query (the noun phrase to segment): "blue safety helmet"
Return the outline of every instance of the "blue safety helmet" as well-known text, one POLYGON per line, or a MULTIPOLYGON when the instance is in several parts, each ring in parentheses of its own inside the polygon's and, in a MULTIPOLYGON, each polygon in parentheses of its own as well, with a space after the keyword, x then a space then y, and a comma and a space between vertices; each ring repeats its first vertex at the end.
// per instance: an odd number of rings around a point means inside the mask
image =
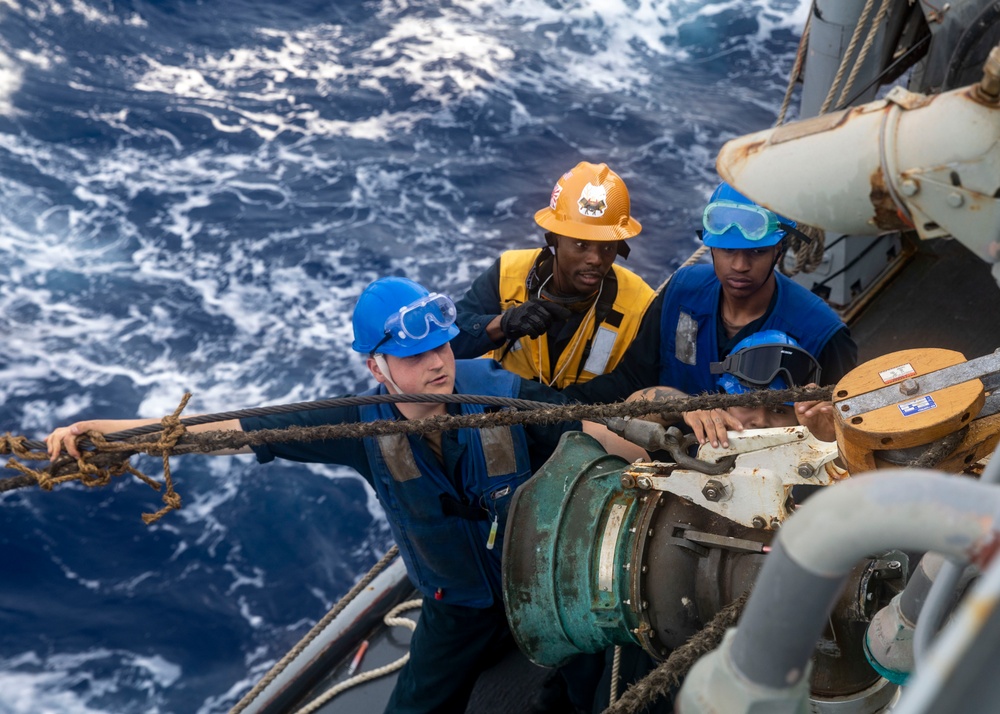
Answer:
POLYGON ((740 394, 763 389, 785 389, 819 382, 821 372, 819 364, 811 354, 799 346, 798 341, 781 331, 772 329, 755 333, 740 341, 723 362, 712 362, 710 368, 712 374, 719 374, 717 384, 725 393, 740 394))
POLYGON ((447 343, 460 332, 455 325, 456 311, 454 303, 448 296, 431 292, 414 281, 399 276, 378 279, 365 288, 357 303, 352 318, 354 337, 352 348, 357 352, 371 355, 377 353, 391 354, 400 358, 428 352, 447 343))
POLYGON ((716 188, 703 212, 703 229, 702 240, 707 247, 727 249, 748 249, 773 246, 779 243, 790 229, 796 229, 796 223, 754 203, 724 181, 716 188))

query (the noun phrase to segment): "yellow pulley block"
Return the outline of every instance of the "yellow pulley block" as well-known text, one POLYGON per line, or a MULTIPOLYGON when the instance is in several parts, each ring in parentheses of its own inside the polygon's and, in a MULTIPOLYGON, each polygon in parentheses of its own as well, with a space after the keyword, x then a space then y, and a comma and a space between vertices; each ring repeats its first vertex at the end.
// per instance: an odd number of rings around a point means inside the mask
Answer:
MULTIPOLYGON (((952 350, 927 348, 899 351, 868 361, 848 373, 836 386, 833 393, 837 443, 847 470, 853 474, 879 467, 878 452, 905 449, 933 444, 969 425, 981 411, 986 397, 983 382, 976 378, 962 380, 961 375, 944 378, 933 373, 967 362, 963 354, 952 350)), ((955 369, 944 374, 953 375, 955 369)))

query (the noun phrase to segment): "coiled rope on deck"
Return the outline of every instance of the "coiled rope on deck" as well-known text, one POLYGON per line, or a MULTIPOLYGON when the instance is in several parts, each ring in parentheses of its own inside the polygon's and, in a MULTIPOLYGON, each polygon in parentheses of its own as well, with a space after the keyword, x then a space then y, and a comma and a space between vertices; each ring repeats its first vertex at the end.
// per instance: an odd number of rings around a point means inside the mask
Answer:
MULTIPOLYGON (((408 652, 396 660, 380 667, 370 670, 339 683, 303 707, 297 710, 294 714, 311 714, 341 693, 365 682, 373 680, 400 669, 409 661, 410 656, 408 652)), ((385 615, 383 621, 388 627, 399 626, 407 627, 411 632, 415 631, 416 622, 410 618, 398 616, 405 610, 418 608, 423 604, 420 598, 406 601, 396 606, 385 615)))

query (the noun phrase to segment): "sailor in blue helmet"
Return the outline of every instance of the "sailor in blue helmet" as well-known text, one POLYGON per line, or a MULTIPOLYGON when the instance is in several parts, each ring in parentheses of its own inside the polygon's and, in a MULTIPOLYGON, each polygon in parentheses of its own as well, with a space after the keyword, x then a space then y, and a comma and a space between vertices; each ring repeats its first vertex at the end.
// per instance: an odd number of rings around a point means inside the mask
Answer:
MULTIPOLYGON (((711 365, 711 372, 718 375, 717 382, 719 389, 729 394, 744 394, 764 389, 779 390, 802 386, 816 386, 820 382, 821 368, 813 356, 799 346, 796 340, 779 330, 765 330, 741 340, 726 359, 711 365)), ((789 402, 768 406, 738 406, 729 408, 686 413, 684 419, 702 443, 710 440, 726 442, 724 429, 765 428, 802 425, 807 427, 814 436, 825 441, 835 441, 832 403, 824 401, 804 401, 795 403, 789 402), (719 429, 716 417, 721 417, 723 429, 719 429)))
POLYGON ((702 240, 711 249, 712 265, 702 264, 679 268, 650 306, 639 333, 618 367, 611 373, 565 390, 572 398, 590 402, 612 402, 654 385, 666 385, 686 394, 713 392, 718 388, 710 364, 724 360, 742 340, 755 333, 774 328, 790 336, 819 362, 825 382, 834 384, 857 364, 857 347, 843 321, 823 300, 776 270, 784 250, 784 237, 797 230, 794 222, 754 203, 724 182, 716 188, 702 214, 702 240))
MULTIPOLYGON (((411 435, 395 434, 353 439, 265 444, 251 448, 261 463, 280 458, 301 462, 349 465, 360 473, 377 494, 413 584, 424 594, 421 614, 410 644, 410 660, 401 670, 386 712, 463 713, 477 676, 514 647, 502 604, 500 563, 507 512, 515 490, 550 456, 563 432, 581 428, 580 421, 556 424, 467 429, 411 435)), ((361 294, 353 314, 353 349, 365 356, 367 366, 378 385, 365 394, 469 394, 565 403, 560 392, 502 369, 493 359, 455 360, 449 342, 459 332, 454 324, 456 312, 453 300, 405 278, 391 277, 372 282, 361 294)), ((482 413, 487 408, 477 404, 450 405, 422 402, 317 409, 190 426, 190 431, 282 429, 286 427, 423 418, 436 415, 482 413)), ((47 439, 52 458, 62 449, 77 456, 76 437, 91 430, 110 433, 159 420, 87 420, 54 430, 47 439)), ((630 459, 645 454, 589 421, 581 426, 610 449, 630 459)))

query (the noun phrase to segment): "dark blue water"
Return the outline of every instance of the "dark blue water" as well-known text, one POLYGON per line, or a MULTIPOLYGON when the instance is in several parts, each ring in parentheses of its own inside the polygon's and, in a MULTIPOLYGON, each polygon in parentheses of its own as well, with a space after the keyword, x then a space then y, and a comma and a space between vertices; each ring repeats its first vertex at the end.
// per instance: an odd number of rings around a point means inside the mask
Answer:
MULTIPOLYGON (((351 309, 364 284, 386 274, 405 275, 456 295, 505 248, 539 245, 540 232, 531 220, 560 174, 583 159, 607 162, 626 179, 643 231, 627 264, 655 285, 692 252, 701 205, 716 182, 713 157, 726 139, 773 124, 808 4, 805 0, 698 2, 655 0, 449 2, 275 1, 6 0, 0 8, 0 430, 40 439, 54 426, 89 417, 162 416, 191 390, 190 414, 298 401, 357 391, 369 384, 363 362, 349 350, 351 309)), ((69 484, 50 493, 22 490, 0 498, 0 713, 225 712, 391 544, 380 510, 360 478, 341 469, 278 464, 261 467, 244 458, 188 456, 173 460, 173 473, 185 507, 148 528, 139 515, 159 508, 159 495, 130 477, 95 491, 69 484)), ((138 465, 159 476, 159 463, 147 458, 138 465)))

